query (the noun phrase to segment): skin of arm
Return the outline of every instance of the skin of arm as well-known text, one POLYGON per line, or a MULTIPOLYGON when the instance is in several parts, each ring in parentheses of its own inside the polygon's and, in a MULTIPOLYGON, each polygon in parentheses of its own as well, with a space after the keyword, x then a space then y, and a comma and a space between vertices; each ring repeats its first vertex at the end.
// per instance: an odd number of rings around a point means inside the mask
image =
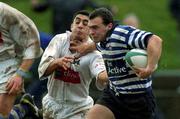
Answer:
POLYGON ((161 55, 162 49, 162 40, 160 39, 161 38, 155 35, 154 35, 149 39, 148 48, 147 46, 148 58, 148 63, 147 68, 152 70, 153 72, 155 68, 155 67, 159 60, 161 55))
POLYGON ((162 39, 159 37, 155 35, 154 35, 151 37, 150 38, 148 42, 147 50, 148 56, 148 63, 146 68, 135 68, 135 73, 136 71, 137 76, 143 79, 149 77, 155 70, 156 65, 158 62, 160 58, 162 50, 162 39))
POLYGON ((63 56, 65 57, 58 58, 53 60, 49 65, 44 74, 44 76, 47 76, 51 74, 59 67, 61 67, 65 69, 66 70, 70 67, 70 63, 72 63, 74 59, 74 57, 68 56, 63 56))
MULTIPOLYGON (((7 84, 6 89, 7 90, 9 94, 15 94, 20 93, 22 85, 23 85, 23 77, 20 75, 16 73, 11 77, 11 78, 7 84)), ((32 59, 24 59, 21 64, 19 68, 21 70, 24 72, 28 72, 28 71, 32 65, 32 64, 34 60, 32 59)))
POLYGON ((108 76, 106 71, 101 71, 103 72, 100 72, 96 80, 96 85, 99 90, 102 90, 107 86, 108 82, 108 76))
POLYGON ((74 50, 78 52, 80 54, 75 55, 75 58, 78 58, 87 54, 88 53, 93 51, 96 50, 96 44, 93 42, 89 43, 81 43, 83 44, 76 46, 78 45, 70 47, 70 50, 74 50))

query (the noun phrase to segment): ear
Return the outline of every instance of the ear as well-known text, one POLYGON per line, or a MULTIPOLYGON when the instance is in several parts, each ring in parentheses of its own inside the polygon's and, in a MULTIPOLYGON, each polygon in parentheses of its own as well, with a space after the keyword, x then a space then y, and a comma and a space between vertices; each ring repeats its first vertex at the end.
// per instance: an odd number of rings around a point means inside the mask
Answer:
POLYGON ((107 29, 110 30, 112 29, 113 25, 114 24, 110 23, 107 25, 107 29))

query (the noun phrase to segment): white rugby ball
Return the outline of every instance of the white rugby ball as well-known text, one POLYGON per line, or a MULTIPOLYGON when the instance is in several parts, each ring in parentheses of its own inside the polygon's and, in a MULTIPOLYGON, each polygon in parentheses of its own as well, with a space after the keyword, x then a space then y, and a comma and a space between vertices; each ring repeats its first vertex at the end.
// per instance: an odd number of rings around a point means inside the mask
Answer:
MULTIPOLYGON (((125 58, 125 60, 130 67, 145 68, 147 65, 147 51, 146 50, 138 49, 134 49, 130 50, 130 51, 126 53, 125 58)), ((156 69, 157 68, 157 64, 155 68, 156 69)))

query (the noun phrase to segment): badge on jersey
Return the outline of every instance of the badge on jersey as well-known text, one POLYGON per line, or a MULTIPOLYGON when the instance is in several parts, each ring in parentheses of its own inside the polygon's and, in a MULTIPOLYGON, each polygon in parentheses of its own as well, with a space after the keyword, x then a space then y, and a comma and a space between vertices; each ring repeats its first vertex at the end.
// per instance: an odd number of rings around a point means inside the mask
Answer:
POLYGON ((55 71, 55 76, 53 77, 57 80, 61 80, 62 81, 71 83, 76 84, 80 83, 80 77, 78 72, 76 72, 73 70, 69 68, 66 70, 62 69, 64 68, 59 68, 59 69, 55 71))

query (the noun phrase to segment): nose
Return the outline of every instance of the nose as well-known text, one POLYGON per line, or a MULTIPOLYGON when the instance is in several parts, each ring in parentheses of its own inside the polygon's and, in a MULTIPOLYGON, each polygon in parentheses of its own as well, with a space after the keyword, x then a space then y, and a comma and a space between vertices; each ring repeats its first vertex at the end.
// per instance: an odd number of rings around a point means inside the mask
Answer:
POLYGON ((82 22, 81 21, 78 25, 79 28, 83 28, 83 26, 84 26, 82 22))
POLYGON ((90 35, 92 35, 92 37, 95 33, 91 28, 90 30, 90 35))

